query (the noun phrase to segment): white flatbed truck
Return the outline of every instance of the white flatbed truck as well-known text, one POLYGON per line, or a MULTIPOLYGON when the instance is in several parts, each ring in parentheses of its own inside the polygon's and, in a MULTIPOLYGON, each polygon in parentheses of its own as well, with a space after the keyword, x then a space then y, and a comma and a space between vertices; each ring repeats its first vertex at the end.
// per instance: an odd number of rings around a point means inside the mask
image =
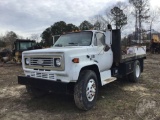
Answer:
POLYGON ((120 77, 127 76, 131 82, 138 82, 141 72, 143 72, 143 62, 146 57, 146 46, 136 46, 128 47, 125 54, 122 54, 121 45, 121 37, 120 30, 111 30, 109 25, 107 31, 92 30, 82 31, 69 33, 61 35, 54 45, 53 47, 45 49, 27 51, 23 52, 22 59, 22 64, 25 76, 18 76, 18 83, 26 86, 27 91, 32 95, 37 96, 42 95, 47 92, 66 93, 73 93, 75 103, 77 107, 83 110, 88 110, 92 108, 95 104, 97 98, 98 92, 98 88, 116 80, 120 77))

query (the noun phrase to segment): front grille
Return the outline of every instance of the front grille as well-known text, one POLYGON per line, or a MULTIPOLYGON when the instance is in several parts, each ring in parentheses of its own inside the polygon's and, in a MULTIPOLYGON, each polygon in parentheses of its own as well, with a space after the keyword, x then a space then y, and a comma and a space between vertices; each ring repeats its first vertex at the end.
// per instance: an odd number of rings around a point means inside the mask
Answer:
POLYGON ((31 72, 30 75, 32 77, 45 79, 56 80, 55 75, 56 74, 45 73, 35 72, 31 72))
POLYGON ((30 65, 33 66, 38 66, 36 65, 45 66, 54 66, 54 59, 52 58, 30 58, 30 65))
POLYGON ((50 55, 49 56, 46 52, 46 56, 45 54, 29 55, 25 54, 27 55, 24 55, 24 60, 26 60, 28 58, 30 62, 29 62, 28 66, 25 62, 25 68, 37 70, 42 71, 51 71, 49 70, 63 71, 65 66, 64 65, 64 58, 63 53, 56 54, 50 55), (61 62, 61 66, 59 67, 58 67, 54 65, 54 61, 56 58, 60 58, 61 62))

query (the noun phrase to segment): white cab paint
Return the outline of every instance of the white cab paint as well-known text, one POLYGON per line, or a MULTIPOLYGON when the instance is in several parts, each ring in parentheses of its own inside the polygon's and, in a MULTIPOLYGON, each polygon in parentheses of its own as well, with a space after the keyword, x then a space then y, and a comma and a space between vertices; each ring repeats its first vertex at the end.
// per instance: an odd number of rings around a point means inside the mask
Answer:
MULTIPOLYGON (((94 56, 93 60, 97 61, 98 67, 99 67, 99 71, 102 72, 106 70, 109 70, 111 67, 113 63, 113 53, 111 49, 111 44, 110 41, 111 41, 110 36, 108 31, 107 33, 108 33, 106 37, 106 32, 105 34, 104 32, 105 38, 105 40, 108 42, 105 42, 109 44, 107 44, 110 48, 108 51, 104 51, 104 45, 100 46, 94 46, 93 44, 93 49, 90 50, 94 51, 95 58, 94 56)), ((95 39, 95 34, 93 37, 93 43, 95 39)), ((94 34, 98 33, 96 31, 95 30, 94 34)), ((98 32, 103 33, 103 32, 98 31, 98 32)))
POLYGON ((100 73, 102 86, 115 80, 117 79, 113 77, 111 77, 111 70, 107 70, 105 71, 104 71, 100 73))
POLYGON ((106 70, 109 70, 111 68, 113 61, 113 54, 111 49, 108 51, 104 51, 103 48, 104 50, 104 46, 94 46, 93 49, 95 52, 95 58, 92 58, 98 62, 99 63, 97 63, 99 67, 99 71, 102 72, 106 70))

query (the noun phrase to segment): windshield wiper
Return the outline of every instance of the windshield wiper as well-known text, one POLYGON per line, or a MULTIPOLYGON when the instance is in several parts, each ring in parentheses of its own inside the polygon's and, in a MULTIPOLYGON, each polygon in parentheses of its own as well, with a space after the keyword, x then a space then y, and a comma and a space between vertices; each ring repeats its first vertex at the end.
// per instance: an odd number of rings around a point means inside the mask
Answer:
POLYGON ((74 42, 70 43, 67 44, 71 45, 77 45, 78 47, 78 43, 72 43, 74 42))
POLYGON ((60 47, 64 46, 61 44, 56 44, 55 46, 60 47))

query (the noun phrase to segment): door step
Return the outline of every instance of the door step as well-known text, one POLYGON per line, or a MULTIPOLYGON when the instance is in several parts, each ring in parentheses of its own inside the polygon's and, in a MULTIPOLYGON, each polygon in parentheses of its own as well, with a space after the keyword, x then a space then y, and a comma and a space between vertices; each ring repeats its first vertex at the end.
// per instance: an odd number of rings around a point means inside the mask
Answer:
POLYGON ((103 81, 103 85, 107 84, 116 80, 118 79, 115 77, 111 77, 103 81))

